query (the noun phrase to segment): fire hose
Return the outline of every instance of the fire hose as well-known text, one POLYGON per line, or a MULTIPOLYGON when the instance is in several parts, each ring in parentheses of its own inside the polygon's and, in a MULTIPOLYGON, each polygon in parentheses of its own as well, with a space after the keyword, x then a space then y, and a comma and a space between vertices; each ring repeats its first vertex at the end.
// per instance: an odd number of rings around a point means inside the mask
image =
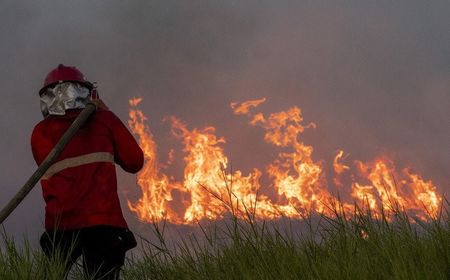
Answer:
POLYGON ((23 200, 33 188, 36 184, 50 167, 54 161, 60 154, 71 139, 79 129, 87 120, 92 113, 96 111, 96 106, 92 103, 88 103, 84 109, 80 113, 47 156, 38 168, 31 176, 24 185, 17 193, 9 202, 0 212, 0 223, 1 225, 4 221, 15 209, 23 200))

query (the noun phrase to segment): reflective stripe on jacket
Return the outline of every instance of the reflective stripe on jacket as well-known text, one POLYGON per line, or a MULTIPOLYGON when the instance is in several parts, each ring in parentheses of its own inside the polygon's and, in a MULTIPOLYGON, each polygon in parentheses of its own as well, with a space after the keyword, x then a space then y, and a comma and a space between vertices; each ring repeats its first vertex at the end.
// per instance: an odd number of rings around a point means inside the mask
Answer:
MULTIPOLYGON (((71 140, 43 177, 41 181, 44 199, 46 203, 45 220, 45 226, 47 230, 58 229, 78 229, 98 225, 106 225, 117 226, 126 228, 127 225, 123 217, 117 192, 117 182, 114 162, 118 164, 127 172, 135 173, 141 169, 143 164, 143 153, 133 137, 121 121, 111 111, 97 111, 80 129, 71 140)), ((74 120, 80 110, 66 112, 66 116, 51 116, 45 119, 35 126, 31 140, 33 155, 38 165, 42 162, 74 120)))

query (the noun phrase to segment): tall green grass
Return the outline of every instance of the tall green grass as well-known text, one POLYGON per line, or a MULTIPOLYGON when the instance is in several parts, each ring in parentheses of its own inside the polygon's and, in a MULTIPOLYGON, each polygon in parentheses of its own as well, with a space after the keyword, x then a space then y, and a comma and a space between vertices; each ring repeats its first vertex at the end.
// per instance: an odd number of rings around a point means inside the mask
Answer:
POLYGON ((427 222, 415 221, 404 212, 397 209, 389 217, 383 213, 376 217, 369 211, 363 211, 355 206, 355 213, 347 218, 338 205, 334 205, 332 217, 308 215, 305 219, 306 231, 294 230, 289 221, 283 225, 255 221, 250 214, 247 219, 232 218, 223 224, 215 224, 203 229, 203 237, 195 236, 187 238, 172 249, 168 247, 160 226, 154 225, 154 232, 159 238, 159 242, 148 243, 144 246, 142 259, 132 261, 125 271, 126 279, 408 279, 450 279, 450 224, 448 210, 442 211, 438 217, 432 218, 427 222))
POLYGON ((23 244, 17 245, 14 239, 7 236, 4 227, 1 235, 0 254, 0 279, 5 280, 28 279, 48 279, 50 280, 63 279, 64 275, 64 269, 63 262, 55 259, 51 260, 45 257, 41 251, 32 248, 27 240, 24 240, 23 244))
MULTIPOLYGON (((437 218, 429 218, 428 222, 415 221, 404 212, 397 209, 389 217, 383 213, 377 217, 369 211, 363 211, 355 206, 354 214, 347 218, 337 204, 332 207, 334 213, 331 217, 314 214, 307 216, 299 227, 298 222, 285 219, 277 222, 256 221, 250 213, 246 218, 229 217, 224 221, 207 224, 199 223, 201 234, 186 236, 173 244, 165 236, 164 223, 156 223, 151 226, 153 237, 143 236, 140 249, 137 254, 130 256, 123 271, 122 279, 408 279, 450 279, 450 234, 449 205, 448 200, 437 218)), ((38 249, 32 249, 28 243, 18 246, 3 233, 3 241, 0 247, 0 279, 63 279, 63 263, 59 260, 47 260, 38 249)), ((77 268, 70 274, 70 279, 83 279, 81 272, 77 268)))

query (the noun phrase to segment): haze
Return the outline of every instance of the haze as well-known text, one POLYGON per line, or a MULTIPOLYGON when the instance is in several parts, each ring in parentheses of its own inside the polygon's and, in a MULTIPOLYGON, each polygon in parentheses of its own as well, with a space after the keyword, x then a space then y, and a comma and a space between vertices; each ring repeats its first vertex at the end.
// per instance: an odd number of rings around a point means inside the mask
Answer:
MULTIPOLYGON (((450 191, 449 169, 450 165, 450 1, 239 1, 235 0, 211 1, 22 1, 2 0, 0 4, 0 91, 2 95, 0 128, 2 132, 0 145, 2 184, 0 195, 1 208, 12 197, 36 168, 29 145, 32 128, 42 119, 39 107, 38 91, 46 74, 60 63, 77 66, 92 81, 98 82, 100 95, 106 103, 123 121, 127 122, 128 100, 136 95, 144 98, 140 108, 148 115, 150 128, 160 146, 162 160, 169 148, 179 142, 170 137, 168 123, 162 121, 164 117, 174 115, 185 121, 190 128, 211 125, 217 127, 217 134, 228 139, 225 149, 235 169, 249 170, 253 167, 263 168, 276 151, 263 141, 263 132, 246 124, 246 118, 233 115, 229 107, 230 102, 266 97, 267 101, 260 107, 264 113, 277 112, 295 105, 302 108, 306 122, 314 121, 318 128, 304 133, 304 142, 315 147, 315 158, 330 161, 338 149, 344 149, 354 159, 370 160, 380 154, 389 154, 400 167, 410 167, 427 179, 431 179, 447 197, 450 191)), ((35 241, 43 228, 43 203, 38 185, 4 224, 7 233, 19 237, 25 234, 35 241)), ((134 177, 119 170, 119 189, 124 211, 132 228, 137 227, 137 220, 126 206, 126 197, 139 194, 134 177)), ((179 162, 179 176, 182 171, 182 154, 178 154, 179 162)))

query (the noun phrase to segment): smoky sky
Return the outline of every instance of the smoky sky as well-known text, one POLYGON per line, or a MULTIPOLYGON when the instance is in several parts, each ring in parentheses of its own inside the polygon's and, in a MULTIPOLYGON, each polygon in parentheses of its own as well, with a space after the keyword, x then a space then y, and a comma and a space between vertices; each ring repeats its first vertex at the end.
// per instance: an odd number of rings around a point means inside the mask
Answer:
MULTIPOLYGON (((36 168, 30 149, 30 136, 34 125, 42 119, 37 93, 46 74, 60 63, 77 66, 89 79, 98 83, 100 95, 106 103, 123 121, 127 122, 128 100, 134 96, 144 97, 140 107, 149 118, 149 125, 161 152, 162 161, 171 146, 181 144, 170 136, 170 124, 162 120, 168 116, 178 116, 191 128, 214 125, 218 135, 226 138, 225 150, 235 169, 250 171, 252 167, 265 168, 277 151, 263 140, 263 130, 248 126, 246 117, 232 115, 229 102, 267 97, 267 101, 258 109, 267 114, 297 106, 301 108, 306 122, 315 122, 317 127, 302 134, 304 142, 314 146, 314 159, 330 162, 336 150, 342 148, 354 159, 370 160, 380 154, 389 154, 400 168, 409 167, 434 182, 442 193, 449 194, 450 137, 450 1, 444 1, 224 1, 22 1, 2 0, 0 4, 0 44, 1 140, 0 144, 2 181, 0 204, 4 205, 23 184, 36 168)), ((6 232, 18 236, 24 234, 33 236, 43 230, 44 205, 38 185, 5 223, 6 232)), ((132 225, 136 220, 126 207, 126 197, 138 193, 134 176, 119 171, 119 192, 126 216, 132 225)), ((181 165, 183 154, 177 153, 181 165)))

